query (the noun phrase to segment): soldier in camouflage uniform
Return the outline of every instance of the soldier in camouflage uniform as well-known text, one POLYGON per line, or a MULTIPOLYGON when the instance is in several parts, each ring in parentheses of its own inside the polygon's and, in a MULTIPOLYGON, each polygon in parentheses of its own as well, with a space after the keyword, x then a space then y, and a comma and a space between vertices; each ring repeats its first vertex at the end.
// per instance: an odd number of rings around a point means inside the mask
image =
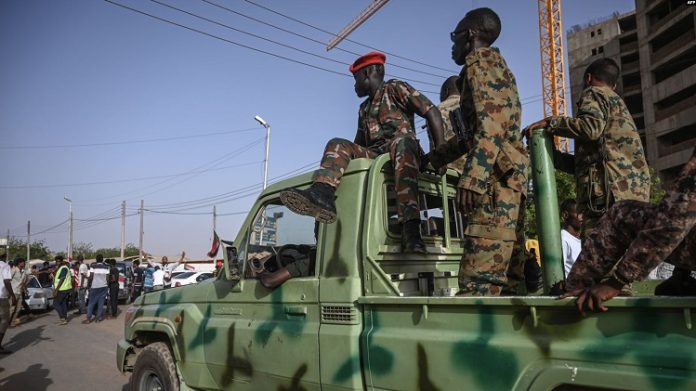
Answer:
POLYGON ((577 305, 580 311, 588 310, 607 311, 601 303, 618 295, 621 289, 632 282, 643 279, 662 261, 672 264, 676 267, 694 271, 696 266, 696 149, 677 179, 673 188, 657 206, 645 202, 630 200, 617 202, 599 221, 596 227, 583 242, 582 250, 566 281, 567 294, 561 297, 578 296, 577 305))
POLYGON ((648 201, 650 190, 650 175, 642 145, 634 121, 623 100, 615 93, 614 89, 619 76, 619 68, 613 60, 604 57, 592 63, 585 72, 585 88, 578 103, 578 109, 575 117, 552 116, 530 125, 528 129, 545 128, 551 135, 574 138, 575 142, 575 157, 568 160, 572 165, 556 164, 557 168, 575 175, 577 190, 577 210, 583 217, 582 236, 586 237, 606 210, 615 202, 626 200, 648 201))
POLYGON ((490 8, 480 8, 471 11, 460 21, 451 37, 453 42, 452 57, 456 64, 464 66, 460 74, 461 107, 465 127, 474 132, 471 150, 467 153, 458 186, 457 203, 460 213, 464 213, 468 222, 464 240, 464 253, 460 264, 459 279, 460 295, 495 295, 516 293, 517 286, 523 278, 523 268, 527 253, 524 248, 523 207, 527 189, 527 168, 530 160, 520 132, 521 108, 515 78, 497 48, 490 47, 500 34, 500 18, 490 8), (520 247, 511 263, 513 247, 520 247))
MULTIPOLYGON (((458 84, 459 76, 451 76, 442 85, 440 93, 440 103, 438 107, 442 115, 444 135, 446 143, 458 144, 458 139, 453 127, 450 114, 460 106, 460 93, 458 84)), ((456 161, 447 164, 447 168, 453 169, 461 174, 467 157, 458 152, 456 161)))
POLYGON ((426 249, 420 234, 420 213, 418 201, 418 178, 421 149, 414 130, 414 113, 427 120, 429 132, 436 146, 444 143, 441 116, 437 108, 422 94, 406 83, 398 80, 384 81, 385 54, 373 52, 359 58, 350 68, 355 78, 355 90, 358 97, 368 97, 360 106, 357 133, 353 142, 338 137, 328 141, 320 166, 313 176, 314 183, 308 190, 288 189, 281 192, 281 201, 295 213, 314 216, 319 222, 332 223, 336 220, 334 193, 350 161, 357 158, 374 158, 383 153, 389 153, 394 165, 398 215, 402 226, 402 251, 425 253, 426 249))

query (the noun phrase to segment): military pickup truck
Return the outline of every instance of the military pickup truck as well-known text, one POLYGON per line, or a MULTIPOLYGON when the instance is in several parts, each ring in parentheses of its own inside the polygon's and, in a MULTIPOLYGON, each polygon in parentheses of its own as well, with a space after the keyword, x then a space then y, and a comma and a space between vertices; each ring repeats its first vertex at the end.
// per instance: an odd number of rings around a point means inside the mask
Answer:
MULTIPOLYGON (((225 249, 225 273, 214 280, 140 296, 125 314, 125 334, 117 348, 117 367, 122 372, 131 372, 131 390, 453 390, 696 390, 696 331, 693 326, 696 299, 645 296, 617 298, 608 302, 609 312, 582 317, 570 299, 560 300, 553 296, 455 297, 463 224, 454 206, 456 176, 422 174, 419 184, 426 255, 401 253, 393 184, 392 166, 386 154, 373 160, 359 159, 352 162, 337 193, 338 222, 316 225, 313 218, 294 214, 279 202, 279 191, 289 186, 308 186, 312 179, 308 173, 270 186, 259 196, 232 245, 225 249), (263 287, 257 275, 300 260, 308 265, 306 274, 292 279, 272 291, 263 287)), ((549 142, 538 133, 532 139, 535 191, 546 290, 562 276, 557 211, 549 142)))

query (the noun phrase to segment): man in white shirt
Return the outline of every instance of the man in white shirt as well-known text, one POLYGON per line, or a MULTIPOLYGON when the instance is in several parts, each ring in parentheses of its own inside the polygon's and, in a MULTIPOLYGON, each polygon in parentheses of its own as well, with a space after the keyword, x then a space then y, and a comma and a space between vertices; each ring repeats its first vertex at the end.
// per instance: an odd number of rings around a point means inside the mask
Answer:
POLYGON ((12 268, 12 276, 11 283, 14 293, 17 298, 17 305, 12 308, 11 317, 12 320, 11 327, 17 326, 20 322, 19 315, 19 310, 21 306, 27 314, 27 320, 31 320, 33 316, 29 307, 25 300, 26 298, 24 293, 25 291, 28 278, 28 274, 25 268, 26 264, 26 259, 19 257, 14 260, 14 268, 12 268))
POLYGON ((582 223, 582 216, 578 214, 575 199, 567 199, 562 202, 560 207, 562 220, 561 238, 564 263, 564 268, 565 276, 568 276, 572 267, 581 251, 581 244, 580 235, 582 223))
POLYGON ((164 283, 165 271, 160 268, 159 266, 155 266, 155 271, 153 274, 153 291, 155 291, 162 290, 164 287, 164 283))
POLYGON ((86 314, 86 302, 85 298, 87 290, 87 286, 89 277, 89 268, 84 262, 84 258, 81 254, 77 259, 78 266, 77 283, 77 287, 79 307, 77 311, 73 313, 76 315, 86 314))
POLYGON ((104 259, 101 254, 97 254, 96 258, 96 262, 92 264, 88 281, 87 286, 89 290, 89 304, 87 308, 87 318, 81 322, 87 325, 93 321, 99 322, 104 319, 104 306, 108 287, 107 286, 107 277, 109 270, 108 266, 104 263, 104 259))
POLYGON ((0 354, 8 354, 12 352, 3 348, 2 343, 6 331, 9 325, 11 316, 10 303, 15 307, 17 304, 17 299, 13 291, 11 283, 12 274, 10 266, 5 262, 7 255, 5 254, 2 260, 0 258, 0 354))

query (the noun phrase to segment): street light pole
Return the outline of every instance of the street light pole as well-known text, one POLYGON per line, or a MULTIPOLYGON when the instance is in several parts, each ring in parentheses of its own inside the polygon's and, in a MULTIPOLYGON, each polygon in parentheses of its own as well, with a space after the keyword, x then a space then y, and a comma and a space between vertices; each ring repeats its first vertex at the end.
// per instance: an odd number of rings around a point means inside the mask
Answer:
POLYGON ((68 248, 68 252, 67 257, 68 261, 72 261, 72 255, 73 233, 73 216, 72 201, 66 196, 64 196, 64 200, 68 202, 69 204, 69 229, 68 248))
POLYGON ((268 168, 269 151, 270 141, 270 134, 271 126, 264 119, 257 115, 253 118, 262 125, 266 129, 265 146, 264 171, 263 180, 263 189, 265 190, 267 186, 268 168))

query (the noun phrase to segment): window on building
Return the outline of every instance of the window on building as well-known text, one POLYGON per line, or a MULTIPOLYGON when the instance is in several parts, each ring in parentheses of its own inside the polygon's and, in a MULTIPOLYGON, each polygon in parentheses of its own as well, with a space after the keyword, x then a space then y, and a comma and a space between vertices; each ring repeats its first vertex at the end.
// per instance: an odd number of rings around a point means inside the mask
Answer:
POLYGON ((603 46, 601 46, 597 49, 597 53, 603 53, 603 46))
POLYGON ((257 278, 258 274, 266 272, 274 272, 290 263, 299 262, 304 264, 303 270, 307 269, 307 275, 313 276, 316 253, 315 221, 314 217, 295 214, 282 204, 278 199, 264 206, 258 213, 254 221, 251 225, 251 231, 248 238, 246 249, 244 272, 244 278, 257 278))
POLYGON ((602 30, 600 27, 597 31, 597 35, 601 35, 602 34, 602 30))
POLYGON ((595 36, 595 32, 593 29, 590 33, 591 37, 594 37, 595 36))
POLYGON ((594 47, 591 51, 591 55, 593 56, 597 54, 597 49, 595 48, 594 47))

